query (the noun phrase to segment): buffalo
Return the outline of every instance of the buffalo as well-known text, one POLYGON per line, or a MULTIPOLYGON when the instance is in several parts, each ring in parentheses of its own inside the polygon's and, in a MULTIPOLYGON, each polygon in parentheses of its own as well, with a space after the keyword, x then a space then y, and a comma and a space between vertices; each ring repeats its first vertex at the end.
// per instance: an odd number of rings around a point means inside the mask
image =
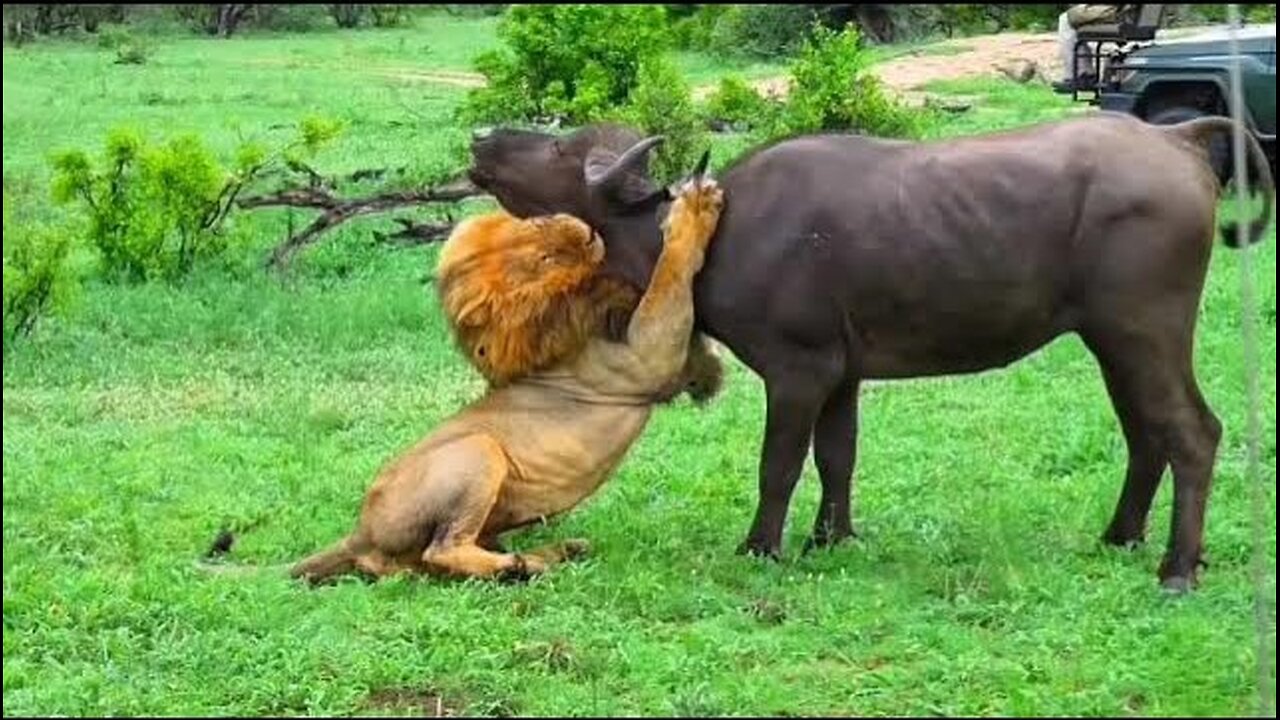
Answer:
MULTIPOLYGON (((755 518, 738 551, 778 558, 790 498, 811 444, 821 483, 820 509, 806 550, 854 536, 849 507, 856 449, 858 391, 861 381, 972 373, 1008 365, 1066 333, 1077 333, 1097 360, 1128 446, 1128 467, 1117 507, 1103 540, 1123 547, 1143 541, 1151 502, 1166 466, 1171 466, 1175 488, 1171 535, 1158 575, 1163 586, 1176 592, 1194 588, 1201 561, 1204 517, 1222 427, 1198 388, 1193 365, 1194 330, 1215 232, 1215 212, 1222 183, 1210 165, 1206 143, 1233 128, 1230 119, 1212 117, 1158 127, 1125 115, 1102 112, 1017 130, 941 141, 911 142, 844 134, 817 134, 791 138, 751 150, 721 172, 726 208, 695 288, 696 329, 722 343, 765 382, 767 409, 755 518)), ((473 139, 470 178, 517 217, 563 212, 580 216, 605 238, 609 271, 642 289, 663 247, 660 224, 671 195, 648 174, 648 154, 661 140, 618 125, 593 125, 564 136, 517 129, 480 130, 473 139)), ((1263 150, 1249 137, 1249 163, 1266 207, 1247 227, 1247 243, 1257 242, 1269 225, 1275 189, 1263 150)))

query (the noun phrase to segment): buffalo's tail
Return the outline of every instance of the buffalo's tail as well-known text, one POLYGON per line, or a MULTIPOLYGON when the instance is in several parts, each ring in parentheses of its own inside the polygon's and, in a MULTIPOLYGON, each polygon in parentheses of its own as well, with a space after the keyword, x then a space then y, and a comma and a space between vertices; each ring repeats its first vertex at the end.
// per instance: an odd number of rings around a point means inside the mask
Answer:
MULTIPOLYGON (((1262 195, 1264 206, 1259 216, 1250 220, 1247 226, 1246 244, 1251 245, 1261 240, 1272 219, 1272 207, 1274 203, 1274 186, 1268 160, 1257 138, 1246 127, 1245 134, 1248 156, 1248 174, 1256 180, 1250 187, 1252 196, 1262 195)), ((1166 129, 1203 147, 1206 139, 1219 132, 1226 133, 1229 138, 1234 125, 1230 118, 1218 116, 1198 118, 1166 127, 1166 129)), ((1240 247, 1239 219, 1222 222, 1223 242, 1230 247, 1240 247)), ((1239 182, 1240 174, 1238 169, 1233 175, 1239 182)))

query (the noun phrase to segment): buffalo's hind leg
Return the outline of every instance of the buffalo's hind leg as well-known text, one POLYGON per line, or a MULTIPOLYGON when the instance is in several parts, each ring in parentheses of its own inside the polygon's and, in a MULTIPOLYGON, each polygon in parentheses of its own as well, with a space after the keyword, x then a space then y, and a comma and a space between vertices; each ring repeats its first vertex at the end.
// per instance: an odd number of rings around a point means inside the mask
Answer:
POLYGON ((1086 340, 1101 362, 1107 385, 1122 423, 1131 454, 1126 480, 1113 520, 1104 538, 1110 542, 1126 544, 1139 540, 1166 461, 1173 467, 1174 505, 1168 547, 1159 571, 1160 582, 1171 591, 1186 591, 1195 586, 1197 570, 1202 561, 1204 520, 1216 453, 1222 431, 1221 423, 1206 404, 1193 374, 1191 334, 1194 328, 1194 311, 1187 318, 1185 313, 1153 314, 1145 326, 1132 316, 1115 324, 1121 326, 1086 335, 1086 340))
POLYGON ((738 549, 738 553, 780 558, 782 536, 791 496, 801 473, 813 436, 815 423, 831 391, 839 382, 843 369, 815 359, 807 360, 792 356, 786 373, 766 377, 767 418, 759 472, 759 496, 757 510, 748 536, 738 549))
POLYGON ((1137 391, 1140 383, 1139 378, 1127 376, 1123 358, 1109 357, 1105 348, 1094 348, 1090 342, 1091 348, 1097 356, 1107 390, 1121 425, 1128 451, 1128 462, 1123 489, 1112 519, 1103 536, 1103 542, 1122 547, 1131 547, 1144 542, 1147 520, 1152 502, 1168 462, 1168 456, 1153 418, 1143 412, 1143 399, 1137 391))
POLYGON ((856 444, 859 382, 851 377, 839 384, 836 389, 827 399, 818 417, 815 427, 813 441, 814 454, 822 488, 820 504, 812 536, 806 542, 804 551, 836 544, 855 535, 851 520, 852 479, 856 463, 856 444))

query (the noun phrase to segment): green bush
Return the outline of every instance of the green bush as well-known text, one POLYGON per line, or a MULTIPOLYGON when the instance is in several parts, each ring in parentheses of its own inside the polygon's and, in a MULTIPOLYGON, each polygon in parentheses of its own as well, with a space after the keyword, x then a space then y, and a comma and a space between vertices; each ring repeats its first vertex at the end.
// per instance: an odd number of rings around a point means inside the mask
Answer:
POLYGON ((371 4, 370 10, 373 26, 381 28, 398 27, 407 23, 409 19, 408 7, 400 4, 371 4))
POLYGON ((706 4, 698 5, 668 5, 668 16, 671 20, 670 35, 672 43, 675 47, 686 50, 721 52, 715 47, 717 25, 721 17, 728 12, 733 12, 732 5, 706 4))
POLYGON ((54 158, 55 179, 54 198, 57 203, 80 202, 88 212, 90 224, 89 237, 101 253, 107 270, 136 280, 159 276, 171 278, 187 273, 197 258, 220 252, 224 241, 207 223, 228 180, 209 151, 195 136, 180 136, 161 146, 147 146, 139 135, 127 130, 116 130, 109 133, 100 169, 95 169, 89 158, 81 151, 68 151, 54 158))
POLYGON ((118 41, 115 46, 116 64, 145 64, 154 53, 153 45, 145 36, 127 35, 118 41))
POLYGON ((1065 4, 1028 4, 1026 5, 1014 5, 1008 6, 1007 27, 1018 31, 1041 32, 1057 31, 1058 17, 1069 6, 1065 4))
POLYGON ((108 278, 137 281, 155 278, 175 279, 188 273, 198 260, 217 258, 227 249, 228 239, 222 228, 240 189, 261 172, 279 165, 294 166, 339 132, 338 124, 318 119, 303 120, 297 138, 272 154, 254 142, 240 146, 234 170, 224 169, 197 135, 181 135, 161 144, 148 145, 138 133, 127 129, 115 129, 108 134, 104 153, 96 166, 82 150, 65 151, 55 156, 53 196, 56 203, 77 205, 89 219, 88 237, 101 256, 108 278))
POLYGON ((868 57, 860 44, 860 36, 856 27, 850 25, 840 32, 817 26, 790 68, 791 85, 785 105, 774 122, 763 131, 769 138, 802 133, 849 130, 882 137, 918 137, 924 129, 924 113, 903 106, 886 92, 878 77, 868 71, 868 57))
POLYGON ((113 50, 124 44, 130 40, 130 32, 129 28, 123 25, 113 24, 108 24, 101 27, 97 35, 97 44, 99 48, 113 50))
POLYGON ((716 89, 707 99, 704 113, 709 121, 728 124, 736 129, 749 129, 768 124, 775 110, 770 101, 760 95, 750 84, 735 76, 724 76, 720 81, 716 89))
POLYGON ((452 15, 467 17, 478 17, 498 15, 504 12, 509 6, 509 4, 445 4, 443 6, 446 12, 452 15))
MULTIPOLYGON (((1178 14, 1186 17, 1185 24, 1218 23, 1226 23, 1227 19, 1226 6, 1222 4, 1197 4, 1183 6, 1183 10, 1178 14)), ((1244 23, 1262 24, 1274 23, 1276 19, 1276 4, 1242 4, 1237 8, 1244 23)))
POLYGON ((641 65, 660 56, 666 45, 665 8, 655 5, 518 5, 510 7, 500 22, 497 34, 505 47, 477 56, 474 67, 487 78, 487 85, 471 92, 461 114, 469 122, 496 122, 560 114, 573 123, 586 122, 625 102, 637 82, 641 65))
POLYGON ((652 176, 660 183, 672 182, 690 171, 699 156, 708 146, 704 123, 695 108, 689 86, 676 67, 661 57, 645 62, 641 68, 637 85, 630 95, 626 106, 608 117, 638 128, 650 135, 662 134, 666 139, 655 153, 651 167, 652 176))
POLYGON ((807 39, 817 17, 813 8, 806 5, 732 5, 717 14, 709 40, 709 49, 720 55, 743 55, 766 58, 790 55, 797 51, 807 39))
POLYGON ((15 338, 29 334, 41 319, 64 306, 76 287, 75 279, 67 267, 67 257, 70 246, 70 234, 65 231, 57 231, 46 226, 24 222, 11 222, 10 202, 5 198, 3 216, 3 337, 6 351, 15 338))
POLYGON ((354 28, 359 26, 368 14, 370 6, 366 4, 328 4, 330 15, 339 28, 354 28))

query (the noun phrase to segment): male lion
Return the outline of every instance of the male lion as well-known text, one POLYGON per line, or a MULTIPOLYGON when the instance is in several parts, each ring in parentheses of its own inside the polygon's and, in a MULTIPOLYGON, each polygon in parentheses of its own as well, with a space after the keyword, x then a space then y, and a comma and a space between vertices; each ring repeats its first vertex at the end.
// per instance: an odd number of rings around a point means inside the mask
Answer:
POLYGON ((437 276, 444 310, 464 352, 490 382, 488 393, 437 428, 380 473, 366 496, 357 529, 337 545, 297 563, 290 574, 314 582, 356 570, 376 577, 403 571, 462 576, 529 575, 587 550, 585 540, 571 540, 519 554, 499 550, 498 535, 572 508, 606 481, 644 428, 655 404, 673 396, 697 368, 687 365, 693 328, 691 285, 717 223, 723 201, 721 189, 699 172, 681 191, 664 224, 664 247, 645 294, 635 306, 633 293, 599 273, 605 250, 601 239, 581 220, 565 215, 520 220, 500 211, 461 223, 442 249, 437 276), (610 319, 630 314, 619 337, 610 336, 610 319))

